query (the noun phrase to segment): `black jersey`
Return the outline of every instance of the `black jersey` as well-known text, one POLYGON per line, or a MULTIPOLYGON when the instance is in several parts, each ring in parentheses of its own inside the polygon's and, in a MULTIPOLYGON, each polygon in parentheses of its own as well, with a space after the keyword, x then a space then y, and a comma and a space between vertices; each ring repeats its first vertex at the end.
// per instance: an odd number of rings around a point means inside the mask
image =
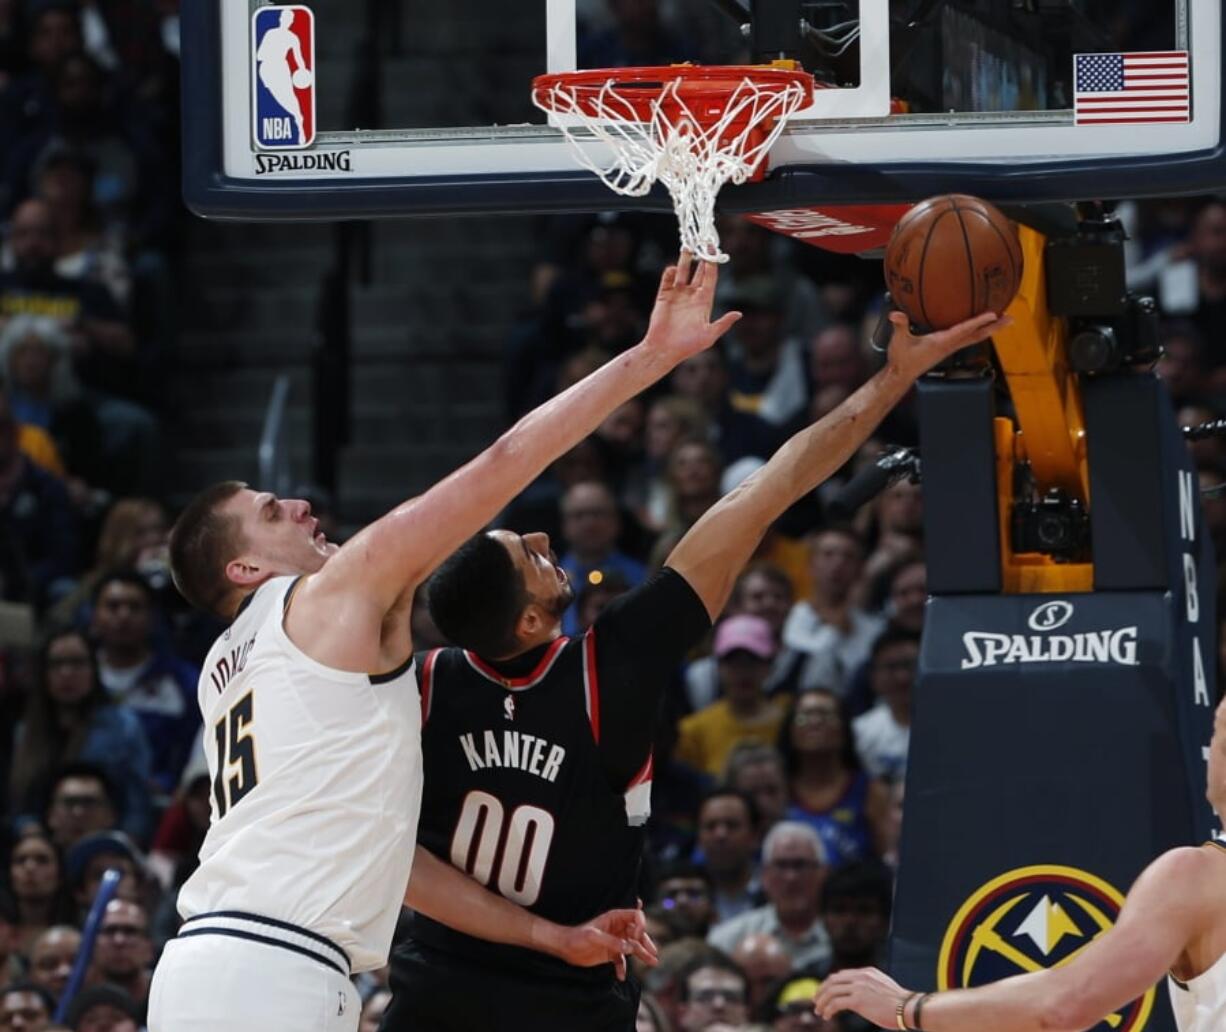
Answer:
MULTIPOLYGON (((561 638, 514 661, 493 665, 464 650, 448 648, 419 655, 424 783, 418 838, 421 845, 498 893, 539 915, 565 925, 579 924, 610 908, 633 906, 650 802, 651 748, 660 698, 682 658, 710 626, 704 606, 681 576, 669 569, 611 604, 589 632, 578 638, 561 638)), ((416 914, 408 924, 411 940, 479 961, 562 977, 609 979, 609 970, 582 971, 539 953, 478 941, 416 914)))

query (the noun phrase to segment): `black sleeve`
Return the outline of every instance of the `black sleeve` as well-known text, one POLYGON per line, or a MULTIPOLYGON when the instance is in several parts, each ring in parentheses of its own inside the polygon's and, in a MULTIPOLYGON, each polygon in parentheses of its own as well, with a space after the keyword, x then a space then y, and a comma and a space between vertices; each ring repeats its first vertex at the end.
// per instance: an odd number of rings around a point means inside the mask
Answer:
POLYGON ((614 600, 599 616, 589 633, 593 636, 599 692, 599 745, 606 770, 615 786, 627 786, 643 766, 651 750, 662 698, 684 659, 712 627, 705 605, 682 575, 666 566, 636 589, 614 600))

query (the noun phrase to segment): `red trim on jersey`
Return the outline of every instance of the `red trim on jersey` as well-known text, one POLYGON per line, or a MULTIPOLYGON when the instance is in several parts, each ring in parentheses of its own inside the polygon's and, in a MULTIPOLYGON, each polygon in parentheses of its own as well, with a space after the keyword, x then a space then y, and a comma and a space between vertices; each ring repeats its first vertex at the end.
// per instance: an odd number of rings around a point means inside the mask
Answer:
POLYGON ((599 744, 600 736, 599 689, 596 661, 595 642, 595 636, 593 631, 589 630, 584 637, 584 677, 586 692, 587 711, 592 729, 594 740, 599 744))
POLYGON ((526 676, 518 678, 506 678, 495 669, 484 662, 471 651, 464 651, 465 658, 475 670, 501 687, 513 690, 518 690, 532 687, 545 677, 562 649, 570 639, 564 636, 555 639, 532 672, 526 676))
POLYGON ((653 754, 649 754, 648 758, 641 769, 631 780, 627 786, 627 790, 643 783, 651 781, 653 777, 653 754))
POLYGON ((432 695, 432 676, 435 663, 438 655, 442 650, 437 648, 427 653, 422 666, 422 674, 420 679, 421 717, 421 723, 423 728, 429 718, 432 695))

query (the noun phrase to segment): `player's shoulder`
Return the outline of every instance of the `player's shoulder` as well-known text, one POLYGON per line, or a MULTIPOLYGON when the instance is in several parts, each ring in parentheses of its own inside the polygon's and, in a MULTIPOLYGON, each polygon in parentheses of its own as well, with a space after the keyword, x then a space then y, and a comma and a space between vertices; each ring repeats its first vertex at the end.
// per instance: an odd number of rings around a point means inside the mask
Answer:
POLYGON ((1208 846, 1186 846, 1168 850, 1155 859, 1142 873, 1130 894, 1167 903, 1178 902, 1192 909, 1198 908, 1201 901, 1215 903, 1226 897, 1226 849, 1208 846))

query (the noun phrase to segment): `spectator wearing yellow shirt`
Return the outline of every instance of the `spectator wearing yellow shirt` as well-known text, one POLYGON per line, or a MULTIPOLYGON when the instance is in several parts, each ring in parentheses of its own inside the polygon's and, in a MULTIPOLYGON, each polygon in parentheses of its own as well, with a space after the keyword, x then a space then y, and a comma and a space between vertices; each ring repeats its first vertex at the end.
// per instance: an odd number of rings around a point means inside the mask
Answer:
POLYGON ((770 625, 761 617, 738 615, 724 620, 717 628, 714 647, 722 698, 680 721, 676 759, 715 777, 721 776, 728 756, 738 743, 746 741, 773 745, 785 717, 789 699, 785 697, 768 698, 765 689, 777 646, 770 625))

